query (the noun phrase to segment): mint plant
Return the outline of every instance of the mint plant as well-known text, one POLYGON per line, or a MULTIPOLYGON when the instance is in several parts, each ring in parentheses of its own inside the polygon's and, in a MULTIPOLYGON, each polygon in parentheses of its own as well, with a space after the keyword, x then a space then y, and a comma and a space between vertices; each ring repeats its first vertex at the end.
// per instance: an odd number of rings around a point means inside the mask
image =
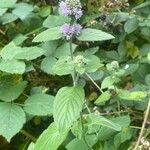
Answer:
POLYGON ((14 142, 17 148, 41 150, 52 150, 63 149, 72 150, 76 149, 89 150, 106 150, 110 149, 114 150, 147 149, 150 147, 149 142, 150 132, 149 127, 149 119, 150 103, 149 99, 150 81, 150 53, 149 34, 150 30, 149 1, 144 0, 137 2, 132 2, 125 0, 120 1, 116 0, 107 1, 87 0, 37 1, 33 0, 29 1, 5 0, 1 0, 0 5, 0 50, 0 122, 1 126, 0 130, 0 134, 5 142, 12 144, 14 142))

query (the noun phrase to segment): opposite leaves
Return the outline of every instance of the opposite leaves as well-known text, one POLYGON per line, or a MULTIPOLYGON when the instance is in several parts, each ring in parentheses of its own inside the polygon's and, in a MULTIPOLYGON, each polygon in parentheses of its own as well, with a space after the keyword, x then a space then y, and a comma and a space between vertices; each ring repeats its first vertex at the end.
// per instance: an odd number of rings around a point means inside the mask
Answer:
POLYGON ((80 117, 80 113, 82 110, 82 106, 84 102, 84 92, 83 88, 79 87, 64 87, 60 89, 57 94, 54 101, 54 121, 57 127, 61 130, 63 130, 67 128, 70 128, 74 121, 75 121, 80 117))

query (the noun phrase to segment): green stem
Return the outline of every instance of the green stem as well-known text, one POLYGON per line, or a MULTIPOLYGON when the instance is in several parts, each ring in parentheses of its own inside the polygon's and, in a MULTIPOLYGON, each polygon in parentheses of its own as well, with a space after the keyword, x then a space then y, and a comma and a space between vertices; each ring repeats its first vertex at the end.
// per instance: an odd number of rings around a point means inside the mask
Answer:
MULTIPOLYGON (((72 61, 74 60, 73 52, 72 43, 72 37, 69 42, 70 49, 70 53, 72 61)), ((76 86, 77 83, 76 78, 76 73, 75 68, 74 68, 72 76, 73 81, 73 85, 76 86)))
POLYGON ((103 91, 98 85, 92 78, 88 73, 85 73, 85 74, 91 81, 97 88, 102 94, 103 92, 103 91))
POLYGON ((82 135, 83 139, 89 150, 93 150, 87 141, 86 138, 84 131, 84 126, 82 114, 80 115, 82 128, 83 134, 82 135))

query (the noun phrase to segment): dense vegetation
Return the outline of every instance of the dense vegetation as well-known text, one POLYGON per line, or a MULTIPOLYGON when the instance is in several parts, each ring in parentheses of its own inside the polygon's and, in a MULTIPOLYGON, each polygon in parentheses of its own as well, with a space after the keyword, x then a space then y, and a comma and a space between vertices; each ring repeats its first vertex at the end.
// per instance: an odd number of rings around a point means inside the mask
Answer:
POLYGON ((55 0, 0 0, 0 68, 0 149, 5 150, 56 150, 58 149, 77 150, 150 150, 150 120, 149 116, 150 106, 150 6, 150 0, 65 0, 61 1, 55 0))

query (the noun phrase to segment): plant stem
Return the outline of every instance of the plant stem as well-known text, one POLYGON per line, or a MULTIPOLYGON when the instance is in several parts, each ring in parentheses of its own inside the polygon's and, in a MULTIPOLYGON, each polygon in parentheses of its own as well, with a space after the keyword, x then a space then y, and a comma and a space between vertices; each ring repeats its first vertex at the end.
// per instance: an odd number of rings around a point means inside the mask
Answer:
MULTIPOLYGON (((72 61, 74 60, 73 52, 72 43, 72 37, 69 42, 70 49, 70 53, 72 61)), ((77 81, 76 80, 76 73, 75 68, 74 68, 72 76, 73 81, 73 85, 76 86, 77 81)))
POLYGON ((34 142, 36 142, 36 138, 31 135, 31 134, 26 131, 22 129, 20 132, 27 137, 34 142))
POLYGON ((83 139, 89 150, 93 150, 89 144, 88 143, 85 136, 84 131, 84 126, 82 114, 80 115, 82 128, 83 134, 82 135, 83 139))
POLYGON ((144 133, 145 126, 149 115, 150 109, 150 98, 148 104, 146 111, 145 116, 144 114, 144 119, 140 133, 135 147, 134 150, 137 150, 140 143, 143 135, 144 133))
POLYGON ((88 73, 85 73, 86 75, 92 82, 97 88, 102 94, 103 92, 103 91, 98 85, 91 77, 88 73))

